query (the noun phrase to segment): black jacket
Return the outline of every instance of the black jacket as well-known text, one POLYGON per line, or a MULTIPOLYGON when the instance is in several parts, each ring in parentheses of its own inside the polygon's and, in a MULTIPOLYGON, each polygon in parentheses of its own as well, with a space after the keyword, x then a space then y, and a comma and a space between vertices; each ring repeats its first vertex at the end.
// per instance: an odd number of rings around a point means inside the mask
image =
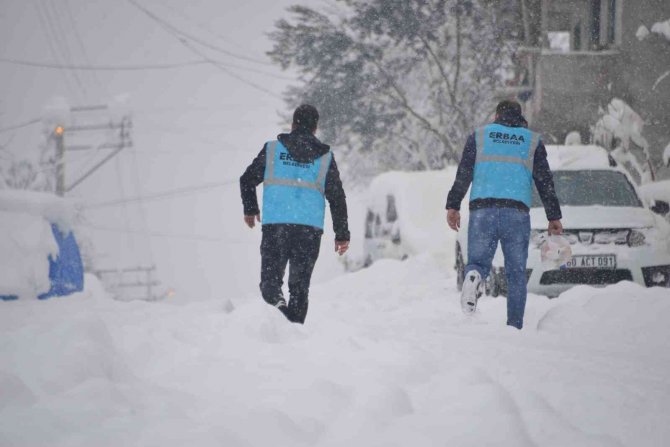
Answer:
MULTIPOLYGON (((346 197, 335 160, 333 156, 326 178, 325 191, 325 197, 328 201, 330 208, 336 240, 341 241, 350 241, 350 234, 348 228, 348 219, 346 197)), ((301 128, 297 128, 290 133, 278 135, 278 139, 287 149, 293 159, 300 163, 310 163, 327 153, 331 148, 327 145, 322 143, 308 130, 301 128)), ((265 144, 260 152, 240 178, 240 186, 243 205, 245 215, 256 215, 260 213, 256 192, 256 188, 264 179, 266 160, 266 149, 265 144)))
MULTIPOLYGON (((562 218, 559 202, 555 192, 553 177, 547 159, 547 151, 540 139, 534 155, 533 174, 534 182, 544 206, 547 220, 558 220, 562 218)), ((473 133, 468 137, 458 169, 455 181, 448 195, 446 208, 459 210, 462 201, 472 181, 477 152, 475 134, 473 133)), ((469 205, 470 210, 491 207, 510 207, 528 211, 528 207, 522 202, 506 199, 485 198, 472 200, 469 205)), ((520 115, 501 116, 495 123, 510 127, 527 127, 527 123, 524 117, 520 115)))

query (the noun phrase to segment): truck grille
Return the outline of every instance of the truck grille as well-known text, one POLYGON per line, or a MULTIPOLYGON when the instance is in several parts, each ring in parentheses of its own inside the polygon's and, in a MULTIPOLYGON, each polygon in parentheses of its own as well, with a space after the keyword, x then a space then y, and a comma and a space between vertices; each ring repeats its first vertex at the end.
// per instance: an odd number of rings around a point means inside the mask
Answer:
POLYGON ((622 281, 632 281, 632 275, 630 270, 625 269, 609 270, 584 268, 574 269, 553 270, 544 272, 540 280, 540 285, 563 284, 577 284, 594 285, 613 284, 622 281))

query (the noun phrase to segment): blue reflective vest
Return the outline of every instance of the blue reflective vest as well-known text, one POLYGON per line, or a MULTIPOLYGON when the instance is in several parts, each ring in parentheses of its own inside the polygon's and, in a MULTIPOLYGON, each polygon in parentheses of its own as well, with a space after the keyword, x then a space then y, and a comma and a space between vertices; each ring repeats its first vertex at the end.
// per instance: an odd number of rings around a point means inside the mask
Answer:
POLYGON ((311 226, 323 229, 325 212, 325 190, 326 178, 332 158, 330 151, 310 163, 301 163, 293 160, 285 146, 280 141, 271 141, 266 144, 266 163, 264 179, 262 224, 298 224, 311 226))
POLYGON ((477 150, 470 200, 491 198, 516 200, 523 203, 530 208, 531 204, 533 163, 535 151, 540 140, 540 135, 525 128, 519 127, 509 127, 498 124, 491 124, 475 130, 475 134, 477 150))

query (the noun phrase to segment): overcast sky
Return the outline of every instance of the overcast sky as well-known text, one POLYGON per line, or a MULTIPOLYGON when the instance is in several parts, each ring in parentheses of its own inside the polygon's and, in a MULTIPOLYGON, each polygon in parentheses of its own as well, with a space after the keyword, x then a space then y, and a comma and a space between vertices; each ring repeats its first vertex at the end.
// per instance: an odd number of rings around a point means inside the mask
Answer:
MULTIPOLYGON (((237 179, 264 143, 288 127, 278 118, 284 107, 280 97, 292 77, 271 64, 265 54, 272 46, 266 34, 295 0, 262 1, 178 0, 132 0, 159 19, 219 50, 193 44, 197 51, 222 63, 223 69, 207 64, 180 68, 145 71, 87 71, 26 67, 0 61, 3 91, 0 100, 0 128, 40 117, 42 107, 54 96, 64 96, 71 105, 103 104, 121 98, 132 115, 134 148, 125 151, 70 194, 92 204, 147 195, 179 188, 231 181, 231 186, 160 200, 97 209, 86 212, 87 225, 106 230, 91 230, 99 267, 126 267, 139 264, 156 263, 163 283, 192 298, 257 293, 259 231, 243 231, 237 179)), ((185 46, 157 21, 127 0, 0 0, 0 58, 20 61, 60 64, 106 66, 170 64, 201 60, 202 56, 185 46)), ((1 142, 11 139, 8 149, 15 154, 34 153, 44 138, 39 123, 14 132, 0 134, 1 142)), ((90 153, 69 155, 65 173, 69 183, 103 154, 90 153)))

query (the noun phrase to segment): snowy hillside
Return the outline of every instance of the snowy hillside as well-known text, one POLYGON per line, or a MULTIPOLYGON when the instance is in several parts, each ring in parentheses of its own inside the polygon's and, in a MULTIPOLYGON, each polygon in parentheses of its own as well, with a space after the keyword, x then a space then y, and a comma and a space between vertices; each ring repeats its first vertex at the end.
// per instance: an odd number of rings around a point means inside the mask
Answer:
POLYGON ((229 301, 198 301, 185 305, 140 302, 122 303, 108 299, 90 277, 87 291, 73 297, 43 302, 27 300, 5 303, 0 316, 0 446, 108 446, 131 445, 164 446, 432 446, 436 445, 481 446, 662 446, 670 437, 667 415, 670 410, 670 352, 667 348, 670 302, 667 289, 646 289, 628 282, 602 289, 578 286, 555 300, 530 295, 524 331, 505 327, 505 299, 484 298, 474 319, 462 316, 453 276, 443 254, 414 256, 405 262, 381 260, 369 268, 314 285, 306 326, 289 325, 281 314, 255 297, 232 296, 229 301))

